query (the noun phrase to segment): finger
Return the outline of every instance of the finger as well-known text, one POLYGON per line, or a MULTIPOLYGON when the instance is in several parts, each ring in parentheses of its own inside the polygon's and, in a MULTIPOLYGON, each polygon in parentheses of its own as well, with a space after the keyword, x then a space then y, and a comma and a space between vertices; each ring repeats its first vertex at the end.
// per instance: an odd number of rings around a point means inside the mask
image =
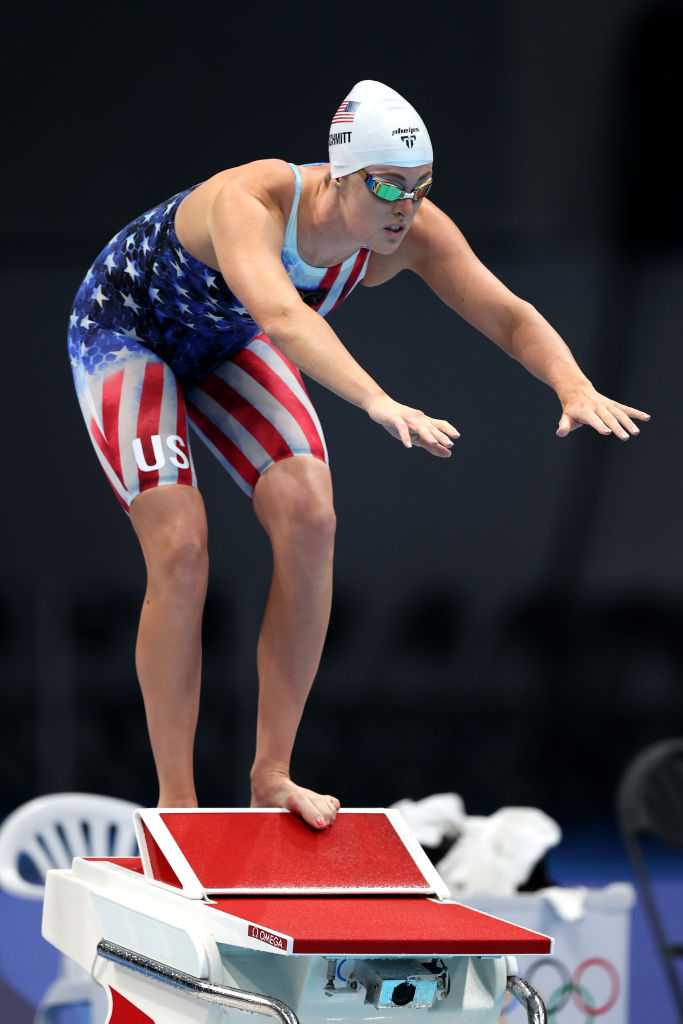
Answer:
POLYGON ((572 429, 572 420, 567 413, 563 413, 560 419, 556 433, 558 436, 565 437, 572 429))
MULTIPOLYGON (((558 436, 566 436, 567 433, 573 432, 579 429, 584 426, 584 423, 568 415, 567 419, 568 425, 568 429, 563 433, 558 436)), ((558 429, 558 435, 559 433, 559 427, 558 429)))
POLYGON ((411 439, 415 442, 422 442, 428 444, 432 444, 435 440, 432 428, 428 420, 424 419, 422 420, 413 420, 408 423, 411 439))
POLYGON ((431 422, 442 431, 451 437, 455 437, 456 438, 461 436, 459 431, 451 424, 447 421, 433 418, 430 417, 431 422))
POLYGON ((583 422, 594 427, 598 432, 604 435, 608 435, 612 432, 608 425, 606 424, 594 410, 589 410, 585 415, 583 422))
POLYGON ((443 431, 436 427, 437 426, 432 425, 432 436, 437 440, 443 445, 450 447, 453 445, 453 440, 443 431))
POLYGON ((448 457, 452 454, 451 449, 451 442, 447 445, 441 443, 438 439, 424 431, 412 430, 411 435, 416 445, 423 448, 432 454, 441 457, 448 457))
POLYGON ((651 415, 641 410, 619 403, 614 403, 619 405, 620 408, 632 417, 642 420, 651 420, 651 415))
POLYGON ((424 447, 433 455, 443 458, 450 458, 452 455, 452 448, 445 446, 438 442, 434 442, 430 445, 424 447))
POLYGON ((430 441, 435 441, 443 445, 451 446, 453 442, 449 436, 434 425, 434 421, 429 417, 424 417, 419 419, 415 418, 407 422, 411 433, 411 438, 415 435, 430 441))
POLYGON ((599 407, 599 413, 600 417, 610 428, 617 437, 622 440, 627 440, 631 437, 608 407, 599 407))
POLYGON ((421 447, 430 454, 439 458, 450 458, 452 455, 452 451, 442 446, 422 444, 421 447))
POLYGON ((623 410, 620 406, 615 404, 612 410, 615 416, 626 430, 632 435, 636 435, 640 433, 640 430, 632 420, 623 410))

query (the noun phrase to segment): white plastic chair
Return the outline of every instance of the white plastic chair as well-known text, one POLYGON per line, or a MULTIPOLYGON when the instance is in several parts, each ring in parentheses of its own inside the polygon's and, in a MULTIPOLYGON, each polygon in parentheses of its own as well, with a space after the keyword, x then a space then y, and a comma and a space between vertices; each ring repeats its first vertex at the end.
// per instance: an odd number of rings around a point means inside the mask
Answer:
MULTIPOLYGON (((33 799, 13 811, 0 826, 0 888, 17 897, 43 900, 46 871, 55 868, 70 868, 74 856, 133 856, 137 853, 132 814, 138 805, 117 798, 84 793, 59 793, 33 799), (26 879, 19 869, 22 862, 31 864, 36 881, 26 879)), ((56 1020, 90 1021, 95 1024, 106 1019, 108 1000, 104 991, 85 970, 66 957, 62 957, 59 974, 44 996, 36 1013, 35 1024, 48 1024, 56 1020), (64 1014, 70 1006, 75 1012, 64 1014)))

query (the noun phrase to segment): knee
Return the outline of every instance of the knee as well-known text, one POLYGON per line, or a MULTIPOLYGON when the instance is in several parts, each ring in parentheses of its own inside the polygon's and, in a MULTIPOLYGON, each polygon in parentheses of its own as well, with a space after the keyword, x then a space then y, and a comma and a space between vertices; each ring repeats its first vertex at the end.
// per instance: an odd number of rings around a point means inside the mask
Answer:
POLYGON ((291 486, 289 481, 284 481, 284 486, 276 486, 274 474, 267 491, 262 492, 257 514, 274 544, 285 543, 289 545, 315 546, 325 548, 333 546, 336 530, 336 518, 329 479, 323 478, 298 479, 295 486, 291 486))
POLYGON ((171 587, 178 593, 190 593, 194 596, 205 589, 208 576, 208 554, 206 530, 204 525, 185 522, 181 520, 161 524, 153 546, 153 556, 147 560, 150 579, 171 587))
POLYGON ((323 496, 317 495, 303 496, 303 500, 291 511, 291 517, 297 529, 305 538, 318 540, 322 544, 333 544, 336 532, 336 514, 332 502, 323 496))
POLYGON ((275 532, 278 538, 285 539, 290 543, 326 548, 333 546, 336 530, 336 516, 332 502, 327 496, 311 491, 303 491, 299 494, 290 496, 279 510, 275 532))

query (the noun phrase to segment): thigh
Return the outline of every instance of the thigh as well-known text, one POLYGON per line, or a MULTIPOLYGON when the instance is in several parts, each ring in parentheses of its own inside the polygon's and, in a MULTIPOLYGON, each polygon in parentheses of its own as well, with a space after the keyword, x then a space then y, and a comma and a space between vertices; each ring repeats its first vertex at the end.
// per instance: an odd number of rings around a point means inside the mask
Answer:
POLYGON ((167 484, 197 485, 188 436, 186 407, 183 392, 171 369, 157 356, 138 342, 115 331, 100 329, 83 342, 81 357, 72 357, 72 367, 79 403, 96 455, 120 505, 128 512, 132 501, 142 492, 167 484))
POLYGON ((203 380, 186 391, 188 414, 192 426, 241 489, 250 497, 262 474, 273 464, 292 457, 305 456, 329 464, 328 453, 321 425, 298 369, 265 334, 260 334, 203 380))

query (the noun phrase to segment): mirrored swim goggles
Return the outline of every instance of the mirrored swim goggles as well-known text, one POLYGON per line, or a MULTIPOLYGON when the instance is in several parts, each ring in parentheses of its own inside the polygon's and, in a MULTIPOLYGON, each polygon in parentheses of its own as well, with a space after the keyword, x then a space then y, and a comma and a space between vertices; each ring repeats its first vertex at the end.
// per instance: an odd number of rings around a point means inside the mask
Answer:
POLYGON ((433 182, 431 178, 411 192, 404 191, 398 186, 379 177, 373 176, 362 169, 358 173, 362 174, 369 192, 381 199, 390 202, 406 199, 410 199, 416 202, 423 198, 429 193, 433 182))

